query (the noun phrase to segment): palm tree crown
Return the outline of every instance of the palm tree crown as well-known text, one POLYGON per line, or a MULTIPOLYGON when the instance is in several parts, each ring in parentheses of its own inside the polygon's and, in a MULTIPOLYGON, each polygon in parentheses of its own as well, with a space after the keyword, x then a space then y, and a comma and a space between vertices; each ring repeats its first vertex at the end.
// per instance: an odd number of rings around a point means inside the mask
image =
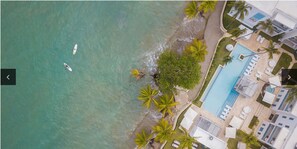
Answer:
POLYGON ((186 47, 185 52, 185 53, 190 55, 190 56, 194 58, 199 62, 203 62, 205 59, 205 54, 206 56, 208 52, 205 43, 200 40, 196 39, 194 39, 192 43, 188 46, 186 47))
POLYGON ((192 149, 193 143, 198 143, 198 142, 195 138, 191 137, 187 131, 183 128, 185 134, 181 136, 179 140, 180 140, 180 143, 179 147, 183 149, 185 148, 192 149))
POLYGON ((143 148, 147 145, 149 141, 152 137, 152 136, 153 135, 148 133, 144 130, 141 131, 143 132, 136 134, 136 136, 135 140, 134 140, 138 148, 143 148))
POLYGON ((241 1, 237 1, 233 3, 233 6, 236 12, 233 16, 235 18, 237 18, 239 15, 239 19, 243 20, 246 14, 247 16, 248 12, 248 8, 249 9, 253 8, 251 6, 247 5, 245 1, 239 0, 241 1))
POLYGON ((257 28, 259 25, 260 29, 262 29, 268 31, 268 33, 272 34, 274 32, 274 28, 272 24, 272 21, 269 19, 268 19, 264 21, 260 21, 256 26, 257 28))
POLYGON ((188 18, 192 18, 196 16, 198 14, 198 10, 197 3, 196 1, 192 1, 188 3, 184 11, 186 15, 188 18))
POLYGON ((257 139, 253 134, 253 132, 252 132, 249 134, 244 136, 242 141, 247 144, 247 146, 251 147, 251 145, 256 146, 260 146, 260 145, 257 139))
POLYGON ((174 97, 173 96, 169 97, 166 93, 165 95, 160 96, 158 103, 156 104, 159 111, 162 112, 162 113, 164 117, 168 114, 172 115, 173 114, 172 109, 172 108, 178 104, 179 103, 174 101, 174 97))
POLYGON ((262 51, 266 51, 262 53, 259 54, 268 53, 269 55, 269 59, 272 59, 273 58, 273 54, 280 54, 280 51, 278 51, 278 48, 275 48, 274 43, 271 39, 269 42, 269 46, 267 47, 262 47, 264 48, 259 50, 262 51))
POLYGON ((223 62, 226 66, 228 63, 231 63, 233 59, 233 55, 232 57, 230 56, 225 56, 223 60, 223 62))
POLYGON ((290 102, 297 99, 297 87, 295 86, 296 87, 292 87, 289 91, 289 92, 286 102, 290 102))
POLYGON ((161 119, 159 123, 155 126, 153 128, 154 133, 156 133, 156 135, 155 140, 160 142, 162 143, 168 140, 173 136, 171 135, 175 133, 174 132, 172 125, 170 125, 168 121, 163 119, 161 119))
POLYGON ((138 99, 143 101, 143 105, 147 108, 150 108, 152 100, 155 104, 156 103, 155 98, 155 97, 158 93, 158 91, 154 89, 152 89, 150 85, 146 85, 148 86, 143 88, 140 91, 140 96, 139 94, 138 99))
POLYGON ((198 10, 203 12, 206 13, 210 11, 214 11, 215 7, 217 3, 217 1, 216 0, 214 1, 202 1, 199 7, 198 6, 198 10))
POLYGON ((238 26, 237 28, 234 28, 229 31, 229 32, 232 36, 230 37, 236 37, 236 38, 245 33, 246 32, 246 28, 241 30, 238 26))

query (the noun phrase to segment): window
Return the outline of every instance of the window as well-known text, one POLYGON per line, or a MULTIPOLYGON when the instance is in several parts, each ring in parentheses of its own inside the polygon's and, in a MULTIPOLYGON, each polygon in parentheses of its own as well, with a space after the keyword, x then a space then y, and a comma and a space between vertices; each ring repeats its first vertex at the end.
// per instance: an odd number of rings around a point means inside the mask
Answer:
POLYGON ((262 132, 264 128, 262 127, 258 130, 262 132))
POLYGON ((287 125, 284 126, 287 128, 289 128, 289 126, 287 125))
POLYGON ((283 88, 280 92, 284 92, 283 88))
POLYGON ((291 117, 288 119, 293 120, 295 119, 291 117))
POLYGON ((256 134, 260 135, 262 133, 259 132, 256 134))
POLYGON ((271 105, 274 107, 277 105, 273 104, 271 105))
POLYGON ((283 95, 278 95, 278 97, 281 97, 283 95))
POLYGON ((276 102, 279 102, 280 98, 276 98, 276 102))
POLYGON ((282 123, 278 123, 278 125, 282 126, 282 123))
POLYGON ((288 118, 286 116, 282 116, 282 118, 288 118))

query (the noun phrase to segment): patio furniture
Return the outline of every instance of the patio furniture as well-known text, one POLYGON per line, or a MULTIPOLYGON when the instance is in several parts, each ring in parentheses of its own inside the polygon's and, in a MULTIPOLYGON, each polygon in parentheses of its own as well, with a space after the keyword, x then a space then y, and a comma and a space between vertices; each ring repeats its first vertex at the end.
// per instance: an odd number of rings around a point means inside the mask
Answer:
POLYGON ((271 74, 272 70, 272 69, 268 67, 265 69, 265 74, 269 75, 269 76, 273 75, 271 74))
POLYGON ((274 60, 270 60, 268 63, 268 65, 272 68, 274 68, 276 66, 276 62, 274 60))
POLYGON ((260 40, 261 45, 264 41, 265 39, 263 36, 260 40))
POLYGON ((172 147, 177 148, 180 146, 174 143, 172 143, 172 147))
POLYGON ((244 120, 245 118, 246 120, 247 115, 248 114, 242 111, 240 114, 240 118, 244 120))
POLYGON ((231 52, 233 49, 234 48, 232 44, 228 44, 226 47, 227 50, 231 52))
POLYGON ((248 72, 244 72, 245 77, 246 76, 248 76, 252 73, 248 72))
POLYGON ((259 35, 256 40, 256 41, 260 42, 260 40, 262 37, 263 36, 259 35))
POLYGON ((220 117, 221 119, 225 120, 227 117, 227 115, 221 114, 220 117))
POLYGON ((180 142, 176 140, 174 140, 174 143, 178 145, 180 145, 180 142))

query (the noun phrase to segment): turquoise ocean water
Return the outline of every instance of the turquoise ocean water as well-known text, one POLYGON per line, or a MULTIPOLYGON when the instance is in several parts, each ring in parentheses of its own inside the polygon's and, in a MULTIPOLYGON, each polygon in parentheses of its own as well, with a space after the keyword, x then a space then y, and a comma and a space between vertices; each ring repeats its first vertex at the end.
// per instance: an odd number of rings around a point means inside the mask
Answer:
POLYGON ((2 142, 2 148, 9 149, 42 149, 46 148, 50 149, 97 148, 103 149, 108 148, 129 148, 127 142, 129 135, 143 115, 144 109, 136 98, 140 87, 149 82, 150 78, 138 81, 130 77, 130 68, 143 68, 148 58, 149 53, 153 53, 166 39, 174 30, 181 18, 184 2, 1 2, 1 59, 2 68, 17 68, 17 86, 2 86, 1 108, 2 142), (64 61, 74 69, 72 73, 65 70, 63 66, 64 61), (76 55, 72 56, 72 48, 76 42, 79 48, 76 55))

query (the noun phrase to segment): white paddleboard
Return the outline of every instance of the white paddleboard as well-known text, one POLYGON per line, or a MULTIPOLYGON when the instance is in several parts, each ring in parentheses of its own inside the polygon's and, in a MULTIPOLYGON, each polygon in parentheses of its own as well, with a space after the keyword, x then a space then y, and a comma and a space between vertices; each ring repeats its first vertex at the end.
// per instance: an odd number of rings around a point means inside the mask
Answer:
POLYGON ((72 69, 68 64, 64 63, 64 67, 69 71, 72 72, 72 69))
POLYGON ((75 55, 77 51, 78 47, 77 43, 76 45, 75 43, 73 50, 73 55, 75 55))

